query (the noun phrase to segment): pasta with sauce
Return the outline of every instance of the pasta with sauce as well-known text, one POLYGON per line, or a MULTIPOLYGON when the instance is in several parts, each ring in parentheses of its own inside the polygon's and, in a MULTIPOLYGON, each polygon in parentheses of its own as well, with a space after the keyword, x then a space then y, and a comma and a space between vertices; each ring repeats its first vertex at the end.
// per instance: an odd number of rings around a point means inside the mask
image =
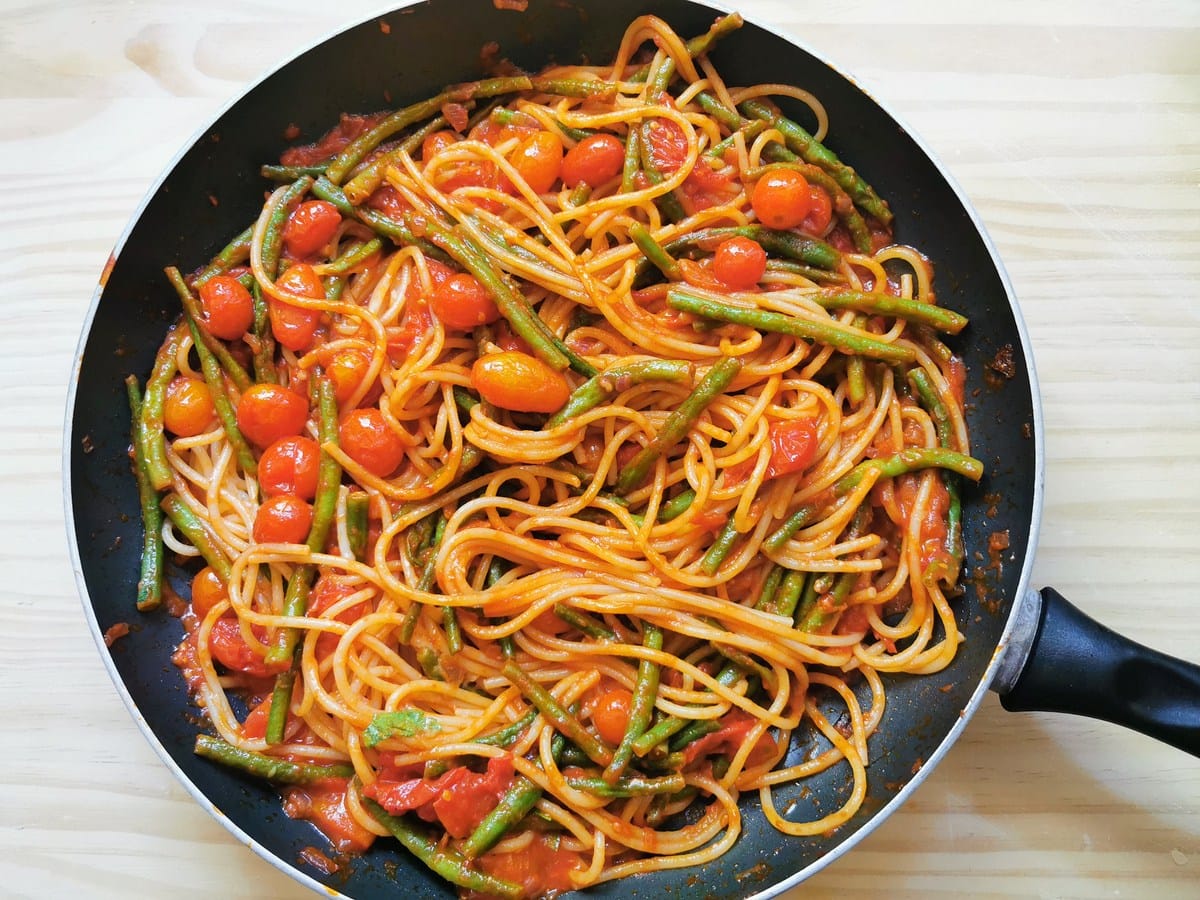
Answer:
POLYGON ((197 753, 281 785, 288 814, 312 819, 340 851, 365 852, 374 840, 394 838, 466 893, 533 897, 717 858, 739 838, 741 795, 756 794, 769 821, 785 835, 821 835, 849 820, 866 795, 869 738, 885 710, 884 673, 930 674, 948 665, 960 640, 950 603, 962 563, 959 482, 980 478, 963 418, 963 366, 939 335, 959 333, 967 320, 937 304, 931 266, 918 249, 893 243, 888 204, 822 144, 829 120, 816 98, 790 85, 727 86, 707 52, 741 21, 733 14, 686 43, 653 15, 634 20, 608 66, 564 66, 467 83, 395 112, 344 120, 317 144, 292 149, 262 173, 279 182, 255 222, 199 271, 166 270, 183 306, 144 385, 129 377, 135 467, 147 530, 138 607, 159 604, 167 549, 194 573, 177 661, 213 729, 197 738, 197 753), (777 807, 775 792, 834 766, 847 766, 854 784, 841 809, 812 818, 777 807), (771 103, 779 95, 806 103, 818 125, 811 134, 771 103), (818 753, 798 752, 792 735, 820 735, 818 753), (841 724, 821 710, 831 700, 843 709, 841 724))

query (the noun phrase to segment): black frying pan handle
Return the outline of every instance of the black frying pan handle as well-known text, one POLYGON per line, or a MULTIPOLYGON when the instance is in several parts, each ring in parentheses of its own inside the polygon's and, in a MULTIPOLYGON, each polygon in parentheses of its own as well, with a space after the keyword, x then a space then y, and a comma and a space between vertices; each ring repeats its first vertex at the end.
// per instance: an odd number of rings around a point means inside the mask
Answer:
POLYGON ((1140 732, 1200 757, 1200 667, 1137 644, 1089 618, 1052 588, 1042 588, 1040 618, 1023 668, 1012 687, 1000 696, 1006 710, 1064 712, 1105 720, 1140 732))

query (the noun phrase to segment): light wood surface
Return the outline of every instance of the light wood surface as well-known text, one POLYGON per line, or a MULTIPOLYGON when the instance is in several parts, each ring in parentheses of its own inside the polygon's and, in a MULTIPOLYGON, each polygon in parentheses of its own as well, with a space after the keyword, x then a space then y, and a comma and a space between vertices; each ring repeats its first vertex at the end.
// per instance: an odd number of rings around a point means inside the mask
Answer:
MULTIPOLYGON (((1007 264, 1029 326, 1045 403, 1048 492, 1034 583, 1054 585, 1094 616, 1145 643, 1197 661, 1200 566, 1200 29, 1200 5, 1187 0, 1113 4, 1087 1, 967 3, 878 0, 836 4, 745 0, 744 13, 799 37, 854 74, 927 140, 972 198, 1007 264)), ((379 9, 375 2, 78 0, 59 3, 0 3, 0 247, 0 560, 0 897, 304 897, 308 893, 241 846, 194 804, 143 741, 109 681, 84 619, 68 560, 61 499, 61 424, 74 347, 101 267, 128 217, 162 167, 213 113, 259 74, 315 38, 379 9)), ((963 739, 906 806, 852 853, 811 880, 796 897, 1200 897, 1200 761, 1112 726, 1065 717, 1006 714, 990 696, 963 739)))

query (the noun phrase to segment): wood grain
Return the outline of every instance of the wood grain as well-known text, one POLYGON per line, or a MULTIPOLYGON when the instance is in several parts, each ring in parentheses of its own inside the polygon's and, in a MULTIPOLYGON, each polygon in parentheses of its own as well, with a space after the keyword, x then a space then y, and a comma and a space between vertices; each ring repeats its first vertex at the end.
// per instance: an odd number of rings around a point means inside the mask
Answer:
MULTIPOLYGON (((1200 304, 1200 6, 1191 1, 1098 4, 1089 0, 976 4, 907 0, 836 5, 745 0, 741 10, 802 40, 856 75, 933 146, 972 199, 1006 262, 1029 326, 1045 403, 1048 489, 1034 582, 1053 584, 1088 612, 1142 642, 1197 660, 1196 586, 1200 581, 1200 304)), ((106 676, 83 616, 68 561, 60 472, 63 409, 74 349, 102 263, 147 187, 191 134, 250 80, 321 35, 378 9, 375 2, 76 0, 70 4, 6 3, 0 43, 0 225, 5 251, 0 258, 0 543, 6 585, 0 593, 0 896, 295 898, 308 894, 237 843, 190 799, 142 740, 106 676)), ((1200 766, 1187 756, 1107 725, 1062 717, 1006 714, 990 697, 962 740, 906 806, 853 851, 790 897, 1194 897, 1200 894, 1200 766)))

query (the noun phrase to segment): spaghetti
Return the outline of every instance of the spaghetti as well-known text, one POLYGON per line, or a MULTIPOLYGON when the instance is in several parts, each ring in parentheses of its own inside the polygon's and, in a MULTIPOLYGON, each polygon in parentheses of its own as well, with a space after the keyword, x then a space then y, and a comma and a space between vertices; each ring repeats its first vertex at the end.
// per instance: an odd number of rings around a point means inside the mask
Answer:
POLYGON ((251 227, 190 278, 168 269, 183 306, 144 388, 130 378, 135 457, 148 535, 138 607, 160 601, 164 547, 197 567, 177 660, 213 727, 196 752, 281 785, 289 814, 312 819, 341 851, 360 851, 391 835, 464 892, 528 897, 716 859, 739 838, 739 796, 756 791, 769 821, 787 835, 825 834, 853 817, 867 790, 868 740, 885 711, 884 673, 930 674, 948 665, 961 639, 950 605, 961 567, 959 481, 980 478, 963 419, 963 366, 938 335, 960 332, 966 319, 937 305, 931 266, 917 249, 892 243, 888 205, 821 143, 830 121, 816 98, 793 86, 726 86, 707 53, 741 19, 731 15, 686 43, 653 15, 631 23, 610 66, 565 66, 462 85, 392 114, 346 118, 318 144, 292 149, 263 173, 280 181, 251 227), (841 809, 811 818, 777 807, 776 790, 843 764, 854 784, 841 809), (805 103, 819 126, 811 135, 769 102, 780 94, 805 103), (817 735, 818 753, 788 752, 793 734, 817 735))

